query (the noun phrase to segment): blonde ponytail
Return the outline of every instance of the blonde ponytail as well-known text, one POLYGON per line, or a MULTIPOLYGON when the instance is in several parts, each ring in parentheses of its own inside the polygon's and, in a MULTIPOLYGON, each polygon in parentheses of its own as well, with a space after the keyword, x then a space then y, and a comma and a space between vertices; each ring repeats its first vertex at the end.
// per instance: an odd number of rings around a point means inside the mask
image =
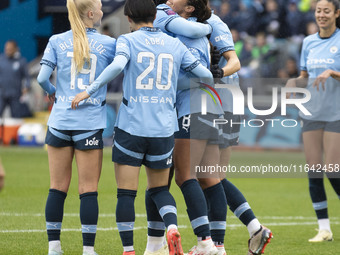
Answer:
POLYGON ((88 9, 92 6, 93 0, 77 0, 77 5, 75 2, 76 0, 67 0, 68 17, 73 35, 73 47, 74 51, 73 56, 76 67, 77 73, 81 71, 85 63, 90 63, 90 48, 88 43, 88 39, 86 33, 86 28, 82 18, 84 18, 88 9))

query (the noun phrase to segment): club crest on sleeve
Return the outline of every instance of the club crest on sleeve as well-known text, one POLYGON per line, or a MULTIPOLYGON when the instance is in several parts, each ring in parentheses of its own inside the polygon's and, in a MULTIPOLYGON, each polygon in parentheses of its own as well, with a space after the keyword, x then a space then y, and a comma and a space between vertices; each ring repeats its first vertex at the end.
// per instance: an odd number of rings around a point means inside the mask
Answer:
POLYGON ((176 11, 175 13, 172 9, 169 9, 165 10, 166 14, 169 15, 176 15, 176 11))

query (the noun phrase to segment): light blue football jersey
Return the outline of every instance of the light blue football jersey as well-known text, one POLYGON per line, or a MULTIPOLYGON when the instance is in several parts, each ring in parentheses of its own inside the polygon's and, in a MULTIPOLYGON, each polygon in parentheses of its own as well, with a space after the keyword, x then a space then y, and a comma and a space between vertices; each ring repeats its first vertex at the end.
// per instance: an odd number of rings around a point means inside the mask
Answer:
POLYGON ((167 25, 174 19, 180 17, 177 13, 172 10, 168 5, 164 4, 161 4, 157 6, 157 13, 156 18, 153 23, 154 27, 158 27, 159 28, 164 32, 171 36, 176 37, 173 33, 167 30, 167 25))
POLYGON ((172 10, 168 5, 164 4, 157 5, 157 13, 156 18, 153 23, 154 27, 158 27, 164 32, 174 37, 178 35, 186 36, 192 38, 200 38, 207 35, 212 32, 212 28, 210 25, 201 23, 193 23, 189 22, 185 19, 172 10))
MULTIPOLYGON (((176 106, 178 113, 178 118, 181 118, 183 116, 194 113, 200 113, 202 110, 202 95, 206 95, 206 107, 208 113, 219 114, 223 114, 222 108, 218 98, 216 94, 208 88, 203 89, 197 88, 182 90, 178 91, 177 96, 177 102, 176 106)), ((201 64, 209 69, 210 65, 210 46, 207 37, 197 38, 199 39, 194 39, 182 36, 178 36, 182 43, 187 46, 191 53, 199 60, 201 64)), ((187 83, 199 81, 192 74, 181 71, 180 74, 180 78, 179 82, 187 83)), ((188 19, 192 22, 196 22, 195 18, 188 19)))
MULTIPOLYGON (((213 28, 213 32, 212 32, 210 37, 210 41, 212 45, 216 47, 221 55, 225 52, 229 51, 234 50, 234 44, 233 40, 232 35, 228 26, 216 15, 213 12, 211 16, 207 21, 213 28)), ((225 88, 221 89, 216 89, 221 98, 222 102, 222 106, 224 111, 233 112, 233 98, 231 93, 228 89, 225 88)), ((236 71, 235 73, 229 76, 224 77, 221 79, 224 84, 228 84, 239 87, 239 77, 236 71)), ((227 64, 227 60, 222 56, 218 65, 222 68, 227 64)))
POLYGON ((124 70, 123 91, 123 101, 119 109, 117 120, 115 125, 119 128, 133 135, 145 137, 170 137, 178 128, 177 117, 175 107, 178 75, 181 68, 190 71, 200 64, 184 45, 176 38, 171 37, 164 33, 158 28, 143 27, 134 32, 120 36, 117 41, 116 52, 116 56, 121 55, 125 56, 129 60, 124 70))
POLYGON ((46 64, 53 68, 57 67, 57 80, 55 97, 55 101, 47 124, 51 127, 62 130, 89 130, 102 129, 106 127, 106 107, 105 100, 107 87, 104 86, 78 106, 76 110, 71 109, 71 103, 75 95, 85 90, 100 74, 112 61, 115 53, 115 39, 98 33, 95 29, 88 29, 87 33, 90 49, 90 64, 85 64, 82 70, 77 75, 76 73, 73 57, 73 36, 71 30, 60 34, 54 35, 50 38, 42 59, 40 64, 46 64))
POLYGON ((301 70, 307 71, 309 76, 307 88, 311 93, 311 100, 302 105, 312 114, 310 115, 305 115, 300 111, 300 116, 305 119, 321 121, 335 121, 340 120, 340 105, 339 101, 340 95, 340 81, 330 77, 326 80, 325 86, 325 90, 322 89, 321 84, 318 92, 316 88, 313 88, 313 83, 316 77, 326 70, 329 69, 337 71, 340 71, 340 29, 337 28, 330 38, 320 38, 319 33, 314 34, 309 36, 304 39, 301 54, 301 58, 300 62, 301 70))

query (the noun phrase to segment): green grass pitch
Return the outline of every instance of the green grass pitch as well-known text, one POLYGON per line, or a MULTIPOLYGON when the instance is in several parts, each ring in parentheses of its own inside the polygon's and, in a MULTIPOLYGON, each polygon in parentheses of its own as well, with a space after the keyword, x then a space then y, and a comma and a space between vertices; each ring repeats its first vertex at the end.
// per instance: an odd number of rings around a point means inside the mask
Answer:
MULTIPOLYGON (((260 221, 273 231, 274 237, 267 247, 265 254, 272 255, 331 255, 339 254, 340 248, 340 201, 327 180, 326 185, 330 217, 335 241, 317 244, 310 244, 307 240, 316 234, 315 228, 317 228, 316 220, 308 192, 308 182, 306 178, 298 178, 274 178, 280 175, 265 175, 261 178, 232 178, 233 183, 240 188, 260 221)), ((6 172, 5 188, 0 192, 0 255, 19 255, 23 254, 46 255, 48 247, 45 229, 44 209, 49 187, 49 181, 47 152, 41 148, 0 147, 0 156, 6 172)), ((95 249, 99 255, 114 254, 122 254, 122 248, 114 217, 116 201, 116 191, 113 166, 111 159, 111 150, 105 148, 102 174, 99 186, 99 204, 100 212, 95 249)), ((82 244, 79 215, 79 199, 77 189, 77 174, 74 166, 73 178, 65 205, 63 228, 61 237, 62 247, 66 255, 82 254, 82 244)), ((231 164, 239 168, 243 165, 258 165, 265 164, 278 165, 305 164, 303 152, 241 151, 233 151, 231 160, 231 164)), ((228 210, 228 215, 226 235, 226 248, 229 255, 247 255, 247 248, 248 232, 238 219, 233 216, 232 212, 228 210)), ((134 238, 136 254, 143 254, 145 248, 147 231, 144 201, 144 192, 146 185, 145 171, 141 171, 139 190, 137 196, 135 204, 136 212, 136 220, 134 238)), ((196 243, 196 239, 190 226, 183 198, 178 187, 173 183, 171 191, 177 201, 179 226, 182 237, 183 248, 186 252, 196 243)))

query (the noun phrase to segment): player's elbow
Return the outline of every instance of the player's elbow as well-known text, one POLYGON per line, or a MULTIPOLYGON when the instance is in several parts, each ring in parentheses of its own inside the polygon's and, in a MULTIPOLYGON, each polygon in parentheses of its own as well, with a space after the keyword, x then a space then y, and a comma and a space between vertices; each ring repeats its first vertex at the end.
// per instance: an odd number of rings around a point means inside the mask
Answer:
POLYGON ((124 70, 124 66, 120 66, 116 69, 118 69, 118 73, 120 73, 124 70))
POLYGON ((123 59, 119 56, 118 58, 117 56, 117 60, 116 58, 109 67, 110 72, 113 73, 117 74, 117 75, 123 71, 126 65, 125 59, 123 59))
POLYGON ((231 60, 233 61, 229 63, 232 63, 232 65, 231 65, 233 73, 239 71, 241 69, 241 65, 239 60, 237 57, 231 60))
POLYGON ((43 77, 43 74, 42 76, 40 72, 37 78, 37 82, 41 85, 46 82, 46 78, 43 77))
POLYGON ((235 65, 236 72, 240 70, 241 69, 241 65, 239 60, 237 60, 237 63, 235 65))

